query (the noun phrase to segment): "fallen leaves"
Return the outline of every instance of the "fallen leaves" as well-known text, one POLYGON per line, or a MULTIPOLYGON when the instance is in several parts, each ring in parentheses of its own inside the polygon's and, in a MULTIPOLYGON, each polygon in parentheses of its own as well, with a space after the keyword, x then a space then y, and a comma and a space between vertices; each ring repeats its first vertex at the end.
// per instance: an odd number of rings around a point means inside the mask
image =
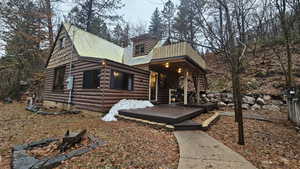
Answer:
MULTIPOLYGON (((142 168, 149 169, 174 169, 178 167, 179 153, 178 146, 175 138, 172 132, 168 132, 164 130, 157 130, 145 125, 127 121, 109 122, 104 122, 100 120, 100 114, 94 113, 84 113, 84 116, 80 115, 66 115, 50 116, 36 115, 24 110, 24 104, 13 103, 13 104, 3 105, 0 110, 0 119, 11 119, 8 121, 1 121, 0 126, 0 145, 1 143, 0 154, 2 157, 2 163, 0 163, 0 169, 10 168, 11 147, 17 144, 22 144, 26 142, 36 141, 45 138, 56 138, 63 135, 67 130, 74 131, 85 129, 91 134, 107 142, 105 146, 100 147, 93 151, 64 162, 59 168, 85 168, 130 169, 142 168)), ((37 153, 47 153, 48 150, 42 150, 46 152, 34 152, 37 153)))
MULTIPOLYGON (((286 113, 278 112, 269 112, 261 111, 256 113, 263 115, 272 119, 277 119, 277 121, 273 123, 253 120, 244 120, 244 124, 245 138, 246 146, 241 146, 237 144, 238 133, 237 124, 234 122, 234 118, 222 116, 218 122, 214 125, 211 128, 207 133, 212 136, 243 156, 248 160, 253 163, 256 167, 266 169, 296 169, 300 168, 300 134, 295 130, 293 125, 286 120, 287 118, 286 113)), ((249 111, 247 113, 254 113, 249 111)))

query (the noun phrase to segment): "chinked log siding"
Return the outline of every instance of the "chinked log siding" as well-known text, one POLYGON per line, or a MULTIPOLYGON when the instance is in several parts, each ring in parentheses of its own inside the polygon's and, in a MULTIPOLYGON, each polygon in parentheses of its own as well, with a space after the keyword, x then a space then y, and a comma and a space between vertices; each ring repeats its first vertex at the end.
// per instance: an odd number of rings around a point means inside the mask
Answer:
MULTIPOLYGON (((72 91, 72 104, 75 108, 102 112, 106 112, 115 104, 122 99, 132 99, 147 100, 149 96, 149 92, 148 88, 149 84, 149 72, 122 64, 107 60, 96 59, 80 57, 80 58, 72 63, 72 74, 74 77, 74 87, 72 91), (133 74, 133 91, 110 89, 111 70, 116 70, 127 73, 133 74), (101 69, 100 78, 100 87, 97 89, 83 89, 83 75, 84 71, 91 70, 96 69, 101 69), (105 64, 102 64, 104 60, 105 64)), ((55 68, 51 68, 47 69, 46 77, 45 91, 45 95, 44 100, 64 103, 68 103, 69 90, 67 90, 66 81, 69 74, 69 64, 65 64, 66 67, 64 79, 64 90, 61 92, 55 92, 51 89, 53 89, 54 76, 55 68)))

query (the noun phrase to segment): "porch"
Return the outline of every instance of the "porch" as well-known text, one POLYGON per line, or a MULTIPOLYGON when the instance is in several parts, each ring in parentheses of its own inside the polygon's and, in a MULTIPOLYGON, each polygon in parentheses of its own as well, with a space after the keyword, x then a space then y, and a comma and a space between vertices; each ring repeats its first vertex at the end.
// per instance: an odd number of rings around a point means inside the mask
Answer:
POLYGON ((154 103, 161 104, 184 104, 184 105, 200 103, 198 100, 201 92, 205 92, 207 87, 206 74, 205 70, 201 68, 198 64, 194 63, 188 56, 175 56, 177 57, 162 58, 152 59, 149 65, 149 70, 151 71, 149 85, 149 100, 154 103))

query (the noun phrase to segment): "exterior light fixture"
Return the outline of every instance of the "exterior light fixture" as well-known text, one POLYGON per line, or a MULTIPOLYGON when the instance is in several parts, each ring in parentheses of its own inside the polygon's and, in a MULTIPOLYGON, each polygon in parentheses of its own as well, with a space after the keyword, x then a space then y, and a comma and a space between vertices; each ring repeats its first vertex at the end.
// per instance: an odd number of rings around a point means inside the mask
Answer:
POLYGON ((103 59, 102 64, 102 65, 106 65, 106 63, 103 59))
POLYGON ((182 73, 182 68, 178 68, 177 72, 180 73, 182 73))
POLYGON ((168 61, 165 65, 165 68, 169 68, 170 66, 168 61))
POLYGON ((118 72, 113 72, 113 74, 116 78, 117 77, 120 75, 118 72))

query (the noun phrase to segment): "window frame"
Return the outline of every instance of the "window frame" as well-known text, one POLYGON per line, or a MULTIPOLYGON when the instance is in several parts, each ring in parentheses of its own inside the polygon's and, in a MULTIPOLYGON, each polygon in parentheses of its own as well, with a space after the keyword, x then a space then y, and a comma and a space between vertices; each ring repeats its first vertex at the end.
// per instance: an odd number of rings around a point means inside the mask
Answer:
POLYGON ((64 92, 65 86, 65 76, 66 66, 64 65, 62 66, 56 67, 54 70, 54 76, 52 90, 54 92, 64 92), (56 83, 58 76, 57 72, 60 70, 62 70, 63 68, 63 71, 62 82, 59 83, 62 83, 62 88, 57 88, 58 84, 57 86, 56 83))
POLYGON ((92 69, 83 71, 82 84, 82 89, 88 90, 99 89, 101 85, 100 84, 101 76, 100 78, 101 74, 101 69, 100 68, 98 69, 92 69), (97 81, 98 81, 98 86, 95 87, 97 88, 87 88, 85 85, 85 73, 89 72, 93 72, 91 71, 98 71, 98 74, 97 72, 95 73, 99 75, 96 76, 99 76, 97 81))
POLYGON ((145 53, 145 44, 143 43, 139 44, 138 43, 135 47, 135 55, 138 56, 146 54, 145 53))
POLYGON ((112 69, 111 71, 110 78, 110 89, 116 90, 127 91, 134 91, 134 74, 123 71, 117 70, 112 69), (117 88, 114 86, 112 85, 115 84, 111 81, 115 80, 114 76, 114 72, 119 72, 117 73, 125 74, 129 77, 131 77, 131 87, 129 90, 129 84, 128 86, 129 82, 129 78, 128 77, 127 84, 127 89, 121 88, 117 88))
POLYGON ((66 43, 65 45, 66 41, 65 43, 66 39, 66 37, 64 36, 60 38, 59 41, 59 48, 62 49, 66 48, 66 43))

